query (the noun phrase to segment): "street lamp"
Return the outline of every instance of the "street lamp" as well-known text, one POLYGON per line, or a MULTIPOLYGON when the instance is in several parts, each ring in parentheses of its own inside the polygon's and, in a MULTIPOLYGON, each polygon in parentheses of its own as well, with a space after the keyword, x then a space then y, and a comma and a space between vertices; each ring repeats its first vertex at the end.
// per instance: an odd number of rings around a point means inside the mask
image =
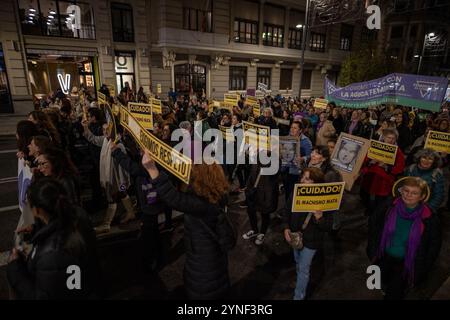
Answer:
POLYGON ((419 63, 417 71, 417 74, 421 73, 420 72, 421 67, 423 58, 425 51, 426 43, 428 39, 435 36, 435 33, 433 32, 429 32, 431 33, 425 34, 423 44, 422 51, 419 59, 419 63))

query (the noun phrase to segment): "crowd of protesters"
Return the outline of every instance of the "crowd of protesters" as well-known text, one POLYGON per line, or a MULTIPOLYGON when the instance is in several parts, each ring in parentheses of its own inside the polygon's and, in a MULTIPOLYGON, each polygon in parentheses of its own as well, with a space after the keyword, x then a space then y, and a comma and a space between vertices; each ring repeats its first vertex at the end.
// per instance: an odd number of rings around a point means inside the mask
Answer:
MULTIPOLYGON (((27 200, 35 221, 32 226, 20 226, 16 232, 32 244, 31 252, 11 251, 7 274, 13 296, 19 299, 102 298, 94 234, 109 233, 121 202, 126 212, 117 219, 121 225, 139 218, 144 249, 142 260, 147 271, 156 272, 162 268, 161 233, 173 231, 172 210, 184 212, 185 261, 184 282, 187 296, 192 299, 212 299, 226 297, 230 286, 227 245, 223 245, 224 217, 232 196, 244 194, 246 199, 238 205, 248 213, 249 225, 242 237, 262 246, 273 222, 281 224, 285 240, 292 248, 297 274, 294 299, 305 299, 313 256, 322 248, 326 234, 337 235, 341 225, 338 212, 295 213, 291 211, 294 186, 298 183, 340 182, 344 179, 330 161, 340 132, 399 146, 394 165, 389 165, 366 158, 363 163, 357 184, 368 219, 368 262, 381 266, 383 287, 386 299, 403 299, 409 289, 423 280, 437 258, 441 243, 440 208, 445 207, 446 183, 443 171, 449 164, 449 155, 423 148, 428 130, 450 132, 448 111, 432 112, 391 105, 359 110, 342 108, 330 102, 325 109, 314 108, 312 99, 303 100, 278 96, 267 96, 260 100, 261 115, 257 116, 243 98, 231 109, 209 109, 209 101, 203 96, 178 95, 171 89, 167 97, 158 97, 163 101, 162 114, 154 114, 154 136, 172 146, 171 133, 180 127, 192 135, 195 121, 202 121, 202 134, 209 128, 227 127, 235 131, 242 129, 242 121, 250 121, 279 130, 280 135, 298 138, 300 149, 292 165, 281 165, 275 175, 261 175, 262 164, 193 164, 190 183, 186 185, 157 165, 123 128, 117 125, 120 140, 112 139, 102 106, 97 103, 93 94, 81 88, 66 96, 59 91, 43 100, 29 116, 17 124, 17 156, 31 168, 34 176, 27 192, 27 200), (88 271, 83 279, 82 291, 71 291, 66 288, 66 266, 75 264, 88 271), (400 177, 408 177, 397 195, 391 195, 394 184, 400 177), (164 216, 164 224, 158 225, 160 215, 164 216), (274 212, 281 220, 273 221, 274 212)), ((150 99, 141 88, 136 92, 126 85, 116 97, 111 97, 107 86, 99 90, 108 97, 109 103, 126 105, 130 101, 148 103, 150 99)), ((207 141, 198 146, 192 141, 192 149, 206 147, 207 141)), ((234 149, 239 149, 235 140, 234 149)))

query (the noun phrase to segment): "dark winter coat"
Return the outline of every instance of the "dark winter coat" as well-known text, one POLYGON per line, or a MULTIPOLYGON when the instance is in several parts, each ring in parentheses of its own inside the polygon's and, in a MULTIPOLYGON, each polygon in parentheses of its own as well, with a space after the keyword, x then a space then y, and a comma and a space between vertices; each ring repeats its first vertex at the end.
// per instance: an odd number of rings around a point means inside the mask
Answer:
POLYGON ((184 212, 184 235, 186 254, 184 273, 185 288, 189 299, 217 299, 223 297, 226 293, 230 285, 228 273, 228 259, 227 254, 222 251, 218 243, 213 237, 208 229, 216 230, 218 216, 221 211, 220 205, 210 203, 206 200, 191 193, 183 193, 176 190, 165 173, 161 172, 157 178, 152 180, 152 184, 156 185, 157 192, 165 203, 174 209, 184 212))
MULTIPOLYGON (((415 279, 414 283, 415 285, 424 280, 424 279, 431 269, 437 257, 438 257, 441 246, 442 238, 440 221, 436 214, 431 214, 430 216, 423 219, 424 229, 421 239, 421 241, 416 254, 414 271, 415 275, 415 279)), ((381 261, 376 260, 376 255, 380 242, 384 227, 384 223, 375 226, 374 235, 374 241, 369 241, 368 252, 368 256, 373 262, 377 264, 381 261)), ((385 218, 391 208, 391 207, 385 212, 385 218)))
POLYGON ((54 220, 36 230, 32 239, 33 249, 26 260, 22 257, 8 264, 7 269, 7 276, 9 283, 15 294, 17 299, 33 300, 62 299, 78 299, 95 298, 97 293, 98 277, 99 276, 96 252, 96 239, 95 234, 83 210, 77 208, 78 218, 77 230, 65 238, 58 226, 58 221, 54 220), (70 275, 66 272, 71 265, 79 266, 81 273, 81 290, 68 290, 67 281, 70 275))
MULTIPOLYGON (((261 175, 260 178, 255 195, 255 199, 254 203, 250 204, 248 208, 262 213, 263 214, 269 214, 276 211, 278 206, 278 169, 277 174, 273 175, 261 175)), ((254 186, 260 169, 260 165, 253 164, 250 168, 250 173, 249 177, 247 181, 246 190, 251 190, 254 186)))
POLYGON ((310 249, 322 249, 325 233, 332 230, 333 220, 333 212, 324 212, 322 218, 317 221, 314 216, 312 216, 305 230, 301 230, 304 222, 307 217, 308 213, 302 212, 303 213, 296 212, 292 212, 291 208, 292 208, 293 195, 291 195, 288 202, 286 204, 282 219, 282 230, 289 229, 293 232, 301 231, 303 234, 303 242, 304 246, 310 249))

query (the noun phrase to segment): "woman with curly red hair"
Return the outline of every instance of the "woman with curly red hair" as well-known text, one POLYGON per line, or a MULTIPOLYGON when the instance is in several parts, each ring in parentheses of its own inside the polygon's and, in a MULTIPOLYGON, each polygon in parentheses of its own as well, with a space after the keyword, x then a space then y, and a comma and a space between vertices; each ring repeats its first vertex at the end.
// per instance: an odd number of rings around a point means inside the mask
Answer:
POLYGON ((184 272, 185 287, 188 298, 193 299, 217 299, 225 296, 230 285, 228 271, 228 259, 226 251, 224 251, 214 235, 217 230, 219 216, 223 211, 226 204, 226 196, 229 190, 229 184, 221 166, 216 163, 208 164, 204 163, 192 165, 191 180, 185 193, 177 191, 164 172, 160 172, 147 151, 142 160, 142 164, 148 172, 151 178, 151 183, 156 187, 157 193, 163 201, 173 209, 184 212, 184 218, 186 257, 184 272))

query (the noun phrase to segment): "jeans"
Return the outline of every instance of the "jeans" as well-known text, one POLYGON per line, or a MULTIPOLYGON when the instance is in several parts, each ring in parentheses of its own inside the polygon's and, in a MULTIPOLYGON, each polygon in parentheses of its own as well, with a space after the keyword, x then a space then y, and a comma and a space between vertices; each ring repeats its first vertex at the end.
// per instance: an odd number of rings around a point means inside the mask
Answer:
POLYGON ((306 248, 308 247, 303 247, 303 250, 298 250, 294 249, 294 258, 296 262, 296 269, 297 275, 296 286, 294 296, 294 300, 304 300, 306 294, 306 290, 309 282, 310 274, 310 269, 313 258, 317 250, 306 248))

